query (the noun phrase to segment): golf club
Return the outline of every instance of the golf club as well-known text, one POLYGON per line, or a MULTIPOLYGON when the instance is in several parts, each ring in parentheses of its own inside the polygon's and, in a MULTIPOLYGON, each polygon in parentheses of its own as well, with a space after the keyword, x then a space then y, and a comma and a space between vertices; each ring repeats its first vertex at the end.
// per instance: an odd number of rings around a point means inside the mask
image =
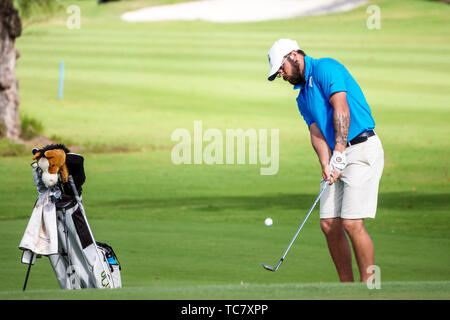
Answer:
POLYGON ((277 271, 279 267, 285 258, 287 254, 298 235, 302 228, 305 223, 321 197, 326 188, 329 183, 329 181, 325 181, 324 187, 321 190, 315 201, 304 220, 303 221, 289 245, 282 257, 279 261, 277 265, 274 267, 272 267, 264 263, 262 263, 263 268, 270 271, 277 271))

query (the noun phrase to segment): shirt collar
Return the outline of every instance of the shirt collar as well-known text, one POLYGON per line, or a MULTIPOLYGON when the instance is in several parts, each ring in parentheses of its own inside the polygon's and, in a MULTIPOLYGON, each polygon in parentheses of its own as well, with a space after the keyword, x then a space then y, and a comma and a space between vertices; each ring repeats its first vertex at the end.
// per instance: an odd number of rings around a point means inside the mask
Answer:
POLYGON ((304 57, 305 70, 304 74, 305 78, 305 84, 294 85, 293 88, 295 90, 300 89, 303 90, 310 76, 311 70, 312 68, 313 58, 310 57, 306 55, 304 57))

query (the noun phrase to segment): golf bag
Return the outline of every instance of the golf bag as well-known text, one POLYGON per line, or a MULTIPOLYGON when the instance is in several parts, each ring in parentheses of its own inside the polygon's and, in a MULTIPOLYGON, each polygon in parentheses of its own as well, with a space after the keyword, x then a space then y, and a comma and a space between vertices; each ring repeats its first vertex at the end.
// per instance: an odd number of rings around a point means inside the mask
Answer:
MULTIPOLYGON (((80 154, 66 153, 66 162, 69 172, 69 181, 65 183, 59 182, 56 187, 61 193, 53 192, 56 215, 56 224, 58 248, 57 253, 48 255, 50 261, 61 289, 104 288, 118 288, 122 286, 120 273, 121 267, 114 250, 107 244, 95 241, 92 231, 87 220, 83 204, 81 200, 82 186, 86 179, 84 171, 84 159, 80 154)), ((34 168, 35 179, 39 184, 39 168, 34 168)), ((27 259, 24 251, 22 262, 33 262, 29 257, 29 251, 27 259)))

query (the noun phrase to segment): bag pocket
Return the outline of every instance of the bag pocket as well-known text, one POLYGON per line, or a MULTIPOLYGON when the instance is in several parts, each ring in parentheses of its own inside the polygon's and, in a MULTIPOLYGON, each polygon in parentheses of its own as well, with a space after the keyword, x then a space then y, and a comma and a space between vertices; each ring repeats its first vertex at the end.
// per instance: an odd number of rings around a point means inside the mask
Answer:
POLYGON ((113 283, 113 288, 120 288, 122 287, 121 276, 121 266, 119 261, 112 247, 105 243, 97 242, 96 241, 97 246, 103 253, 108 263, 113 283))

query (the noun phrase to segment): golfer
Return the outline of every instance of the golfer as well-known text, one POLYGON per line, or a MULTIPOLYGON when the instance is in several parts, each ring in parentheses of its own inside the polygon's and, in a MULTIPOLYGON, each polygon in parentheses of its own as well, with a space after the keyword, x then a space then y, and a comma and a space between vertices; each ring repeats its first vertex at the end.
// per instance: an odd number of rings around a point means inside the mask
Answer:
POLYGON ((341 282, 353 282, 352 259, 350 246, 346 234, 350 239, 358 265, 360 274, 360 281, 367 281, 371 274, 367 269, 374 264, 374 245, 364 225, 364 218, 375 218, 377 205, 378 188, 384 165, 384 154, 381 142, 374 130, 375 124, 370 108, 361 89, 352 76, 342 64, 331 58, 315 59, 306 55, 299 47, 296 41, 288 39, 279 39, 270 49, 268 54, 270 67, 268 80, 272 81, 277 77, 281 77, 300 90, 297 100, 298 108, 309 129, 312 146, 317 154, 322 170, 322 184, 327 182, 331 185, 325 190, 320 202, 320 223, 327 242, 330 253, 337 270, 341 282))

